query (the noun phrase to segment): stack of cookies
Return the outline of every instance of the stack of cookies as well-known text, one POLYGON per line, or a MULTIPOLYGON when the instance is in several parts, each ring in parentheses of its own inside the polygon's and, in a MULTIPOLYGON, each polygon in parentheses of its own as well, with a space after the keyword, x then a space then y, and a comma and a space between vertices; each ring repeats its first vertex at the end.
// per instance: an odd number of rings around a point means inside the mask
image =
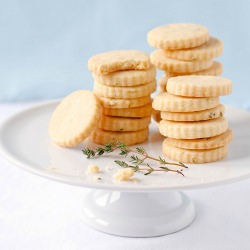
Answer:
POLYGON ((159 49, 154 51, 153 51, 150 57, 152 62, 158 69, 163 70, 165 74, 158 80, 158 88, 159 92, 164 92, 166 89, 167 80, 171 77, 185 75, 209 75, 216 76, 221 75, 223 69, 221 64, 213 59, 221 55, 223 51, 223 44, 219 39, 210 36, 207 28, 201 25, 184 23, 177 24, 172 24, 155 28, 148 33, 148 43, 153 47, 159 49))
POLYGON ((214 76, 200 76, 193 75, 189 76, 180 76, 169 78, 167 86, 167 92, 160 93, 153 99, 153 108, 161 112, 161 120, 159 124, 159 130, 162 135, 167 137, 163 143, 163 153, 169 158, 180 162, 191 163, 203 163, 217 161, 223 158, 227 155, 227 145, 232 139, 232 132, 228 127, 228 120, 224 117, 225 107, 220 103, 219 96, 229 95, 232 90, 232 82, 225 78, 214 76))
POLYGON ((121 141, 128 145, 140 143, 147 139, 149 131, 148 127, 151 120, 152 106, 151 93, 155 91, 156 87, 156 68, 151 64, 149 56, 144 51, 130 50, 120 50, 118 51, 112 51, 96 55, 90 58, 88 62, 89 69, 92 73, 94 80, 94 93, 100 101, 102 106, 101 117, 97 127, 90 136, 90 140, 98 144, 105 144, 110 142, 121 141))

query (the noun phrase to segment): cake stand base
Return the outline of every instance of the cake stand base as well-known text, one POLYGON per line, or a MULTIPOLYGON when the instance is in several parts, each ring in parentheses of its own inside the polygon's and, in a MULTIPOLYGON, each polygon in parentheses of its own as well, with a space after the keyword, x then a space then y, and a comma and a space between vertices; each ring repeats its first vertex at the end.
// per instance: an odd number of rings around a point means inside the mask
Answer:
POLYGON ((192 223, 195 217, 195 208, 193 203, 186 195, 181 192, 174 191, 160 192, 155 192, 143 193, 111 191, 97 190, 91 190, 86 193, 84 197, 83 219, 86 224, 100 231, 110 234, 129 237, 149 237, 160 236, 173 233, 183 229, 192 223))

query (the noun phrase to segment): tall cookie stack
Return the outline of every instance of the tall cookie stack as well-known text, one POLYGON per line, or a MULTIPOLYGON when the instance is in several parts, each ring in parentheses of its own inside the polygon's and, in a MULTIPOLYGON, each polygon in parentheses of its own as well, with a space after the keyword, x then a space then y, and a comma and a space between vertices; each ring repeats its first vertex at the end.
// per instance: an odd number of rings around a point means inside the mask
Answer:
POLYGON ((98 144, 105 144, 111 142, 121 141, 127 145, 131 145, 143 142, 147 139, 149 131, 148 128, 151 120, 152 102, 150 95, 156 88, 156 68, 151 64, 149 56, 145 52, 134 50, 121 50, 119 51, 113 51, 100 54, 94 56, 89 59, 88 64, 89 69, 92 73, 94 80, 94 93, 98 98, 102 105, 102 111, 101 118, 98 124, 98 128, 90 135, 90 140, 98 144))
POLYGON ((148 33, 148 43, 153 47, 159 49, 154 51, 153 51, 150 57, 152 62, 158 69, 163 70, 165 74, 158 80, 158 88, 159 92, 164 92, 166 89, 167 80, 171 77, 185 75, 206 75, 217 76, 221 75, 223 69, 221 64, 213 59, 221 55, 223 51, 223 44, 219 39, 210 36, 207 28, 201 25, 193 24, 180 23, 178 24, 172 24, 155 28, 148 33))
POLYGON ((153 101, 153 108, 161 112, 161 120, 159 124, 159 129, 161 134, 167 137, 163 143, 163 153, 169 158, 180 162, 191 163, 203 163, 217 161, 223 158, 227 155, 227 145, 232 139, 232 132, 228 127, 228 122, 224 115, 225 107, 219 101, 219 96, 231 94, 232 88, 232 83, 229 79, 213 76, 196 76, 181 76, 170 78, 167 85, 167 92, 161 93, 156 96, 153 101))

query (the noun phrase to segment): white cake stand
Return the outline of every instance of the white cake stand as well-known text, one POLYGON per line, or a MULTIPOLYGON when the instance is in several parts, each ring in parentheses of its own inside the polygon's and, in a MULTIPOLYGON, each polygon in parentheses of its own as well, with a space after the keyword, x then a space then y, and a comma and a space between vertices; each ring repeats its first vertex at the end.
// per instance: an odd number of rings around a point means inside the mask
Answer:
MULTIPOLYGON (((138 172, 132 180, 127 182, 114 182, 112 176, 119 167, 113 162, 118 156, 109 155, 98 158, 88 159, 82 154, 81 149, 86 146, 93 146, 88 140, 76 148, 72 149, 61 148, 53 144, 48 137, 47 129, 50 116, 58 102, 48 102, 48 103, 28 109, 13 116, 2 124, 0 130, 0 151, 7 159, 16 165, 30 172, 58 181, 73 185, 80 186, 91 189, 84 195, 83 218, 86 223, 97 230, 116 235, 134 237, 149 237, 169 234, 180 230, 191 224, 195 217, 195 207, 191 200, 184 194, 180 190, 208 187, 220 184, 233 182, 250 176, 250 114, 236 108, 226 107, 226 114, 229 119, 230 126, 234 131, 235 137, 229 148, 229 157, 219 162, 200 165, 188 164, 189 169, 184 171, 185 177, 174 173, 161 173, 145 176, 138 172), (102 173, 93 175, 86 174, 86 167, 93 162, 102 168, 102 173), (97 177, 101 177, 101 181, 96 181, 97 177)), ((148 142, 142 144, 150 153, 156 156, 161 155, 161 146, 162 138, 157 131, 156 125, 152 123, 148 142)))

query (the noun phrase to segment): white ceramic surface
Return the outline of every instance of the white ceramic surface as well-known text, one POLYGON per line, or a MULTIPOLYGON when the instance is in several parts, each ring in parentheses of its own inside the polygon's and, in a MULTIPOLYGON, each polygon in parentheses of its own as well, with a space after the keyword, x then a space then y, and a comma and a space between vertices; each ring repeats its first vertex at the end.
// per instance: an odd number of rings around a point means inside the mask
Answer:
MULTIPOLYGON (((226 115, 229 119, 229 123, 234 132, 234 139, 229 148, 229 154, 228 158, 218 162, 199 165, 188 164, 189 169, 183 171, 185 177, 172 173, 157 173, 146 176, 138 172, 132 180, 127 182, 115 182, 112 178, 113 173, 119 168, 113 161, 118 158, 110 155, 92 159, 88 159, 82 154, 81 149, 86 146, 91 147, 96 146, 87 140, 82 144, 77 147, 72 149, 66 148, 61 148, 53 144, 50 139, 47 132, 49 117, 59 102, 51 102, 22 111, 10 118, 1 125, 0 132, 0 150, 3 155, 16 165, 36 174, 69 184, 86 187, 133 192, 148 192, 155 191, 180 190, 192 188, 211 186, 217 184, 232 182, 250 176, 250 114, 244 111, 227 106, 226 115), (92 175, 86 174, 87 166, 93 163, 98 164, 103 173, 92 175), (96 175, 103 179, 98 182, 94 181, 96 175), (108 165, 111 170, 105 170, 108 165)), ((156 156, 161 155, 161 143, 164 138, 158 134, 156 125, 153 121, 150 127, 150 134, 148 142, 142 144, 147 150, 151 154, 156 156)))
POLYGON ((115 235, 131 237, 150 237, 159 236, 176 232, 185 228, 195 219, 195 209, 193 204, 187 196, 181 192, 173 191, 152 193, 131 193, 115 191, 96 190, 92 190, 84 195, 83 219, 86 224, 100 231, 115 235))

